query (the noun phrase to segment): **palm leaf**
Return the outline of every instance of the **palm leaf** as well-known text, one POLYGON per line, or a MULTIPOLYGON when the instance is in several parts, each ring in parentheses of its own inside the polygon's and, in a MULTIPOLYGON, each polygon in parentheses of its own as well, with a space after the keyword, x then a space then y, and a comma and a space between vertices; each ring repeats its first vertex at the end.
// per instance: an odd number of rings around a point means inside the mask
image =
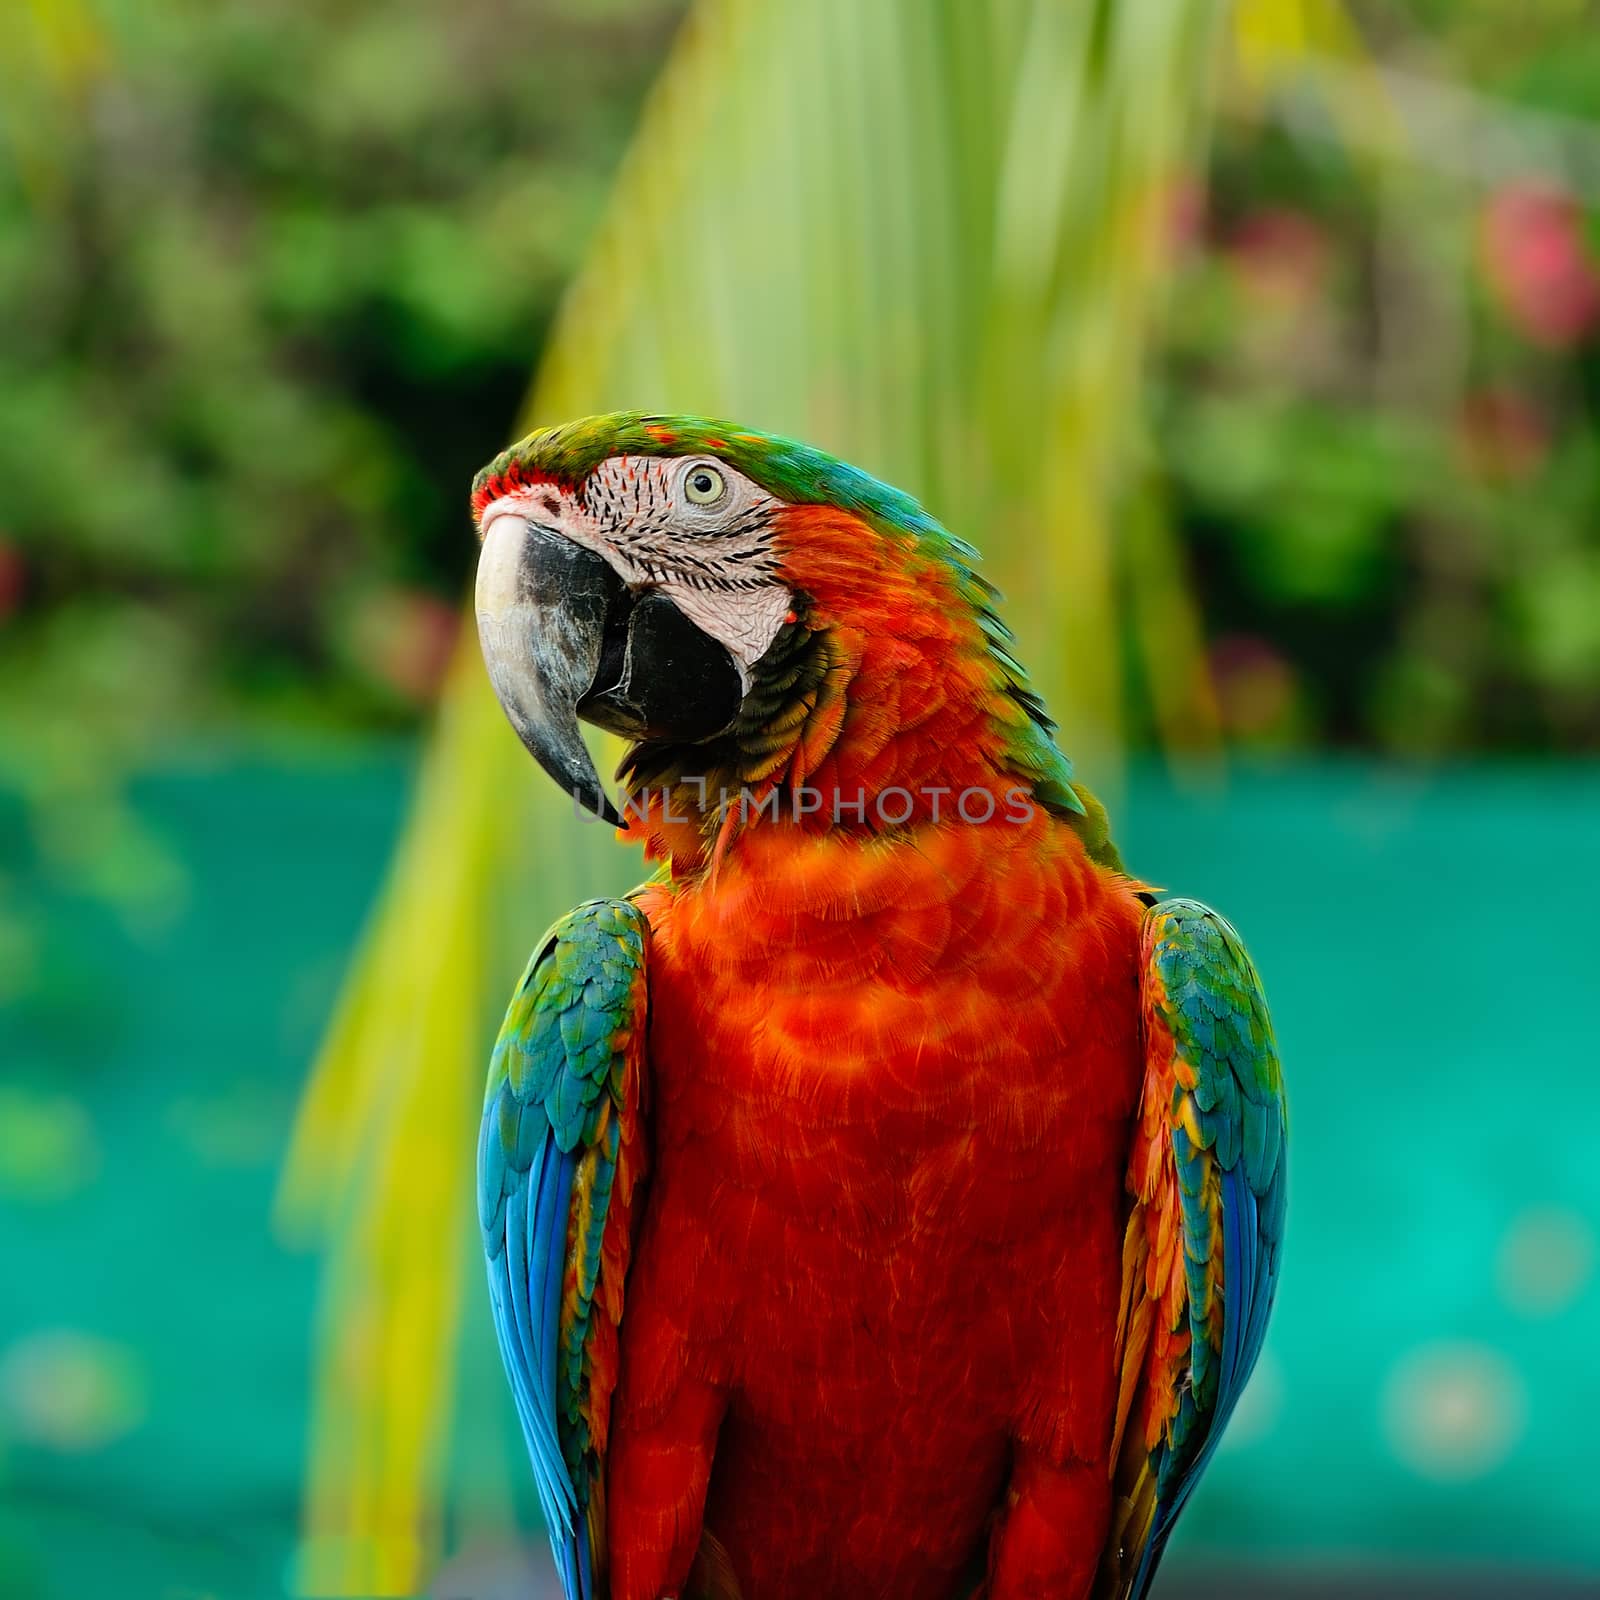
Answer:
POLYGON ((0 9, 0 173, 9 164, 27 198, 40 209, 61 204, 71 163, 64 153, 74 149, 88 92, 111 64, 110 45, 102 22, 90 0, 18 0, 0 9))
MULTIPOLYGON (((623 406, 702 412, 806 437, 917 493, 951 526, 984 546, 992 575, 1018 597, 1010 616, 1085 775, 1103 778, 1124 734, 1122 654, 1131 616, 1181 612, 1168 561, 1121 563, 1114 528, 1137 432, 1140 364, 1158 294, 1168 195, 1209 77, 1211 6, 1204 0, 993 0, 703 0, 689 16, 644 117, 602 226, 552 336, 523 422, 530 425, 623 406), (1129 610, 1125 586, 1160 568, 1142 614, 1129 610)), ((306 1093, 284 1184, 284 1217, 330 1237, 302 1579, 319 1590, 395 1592, 418 1584, 435 1530, 467 1234, 465 1219, 487 1021, 540 928, 577 897, 620 887, 639 864, 573 818, 503 725, 469 641, 455 668, 389 881, 306 1093)), ((1153 670, 1172 685, 1197 678, 1198 629, 1177 628, 1153 670)))

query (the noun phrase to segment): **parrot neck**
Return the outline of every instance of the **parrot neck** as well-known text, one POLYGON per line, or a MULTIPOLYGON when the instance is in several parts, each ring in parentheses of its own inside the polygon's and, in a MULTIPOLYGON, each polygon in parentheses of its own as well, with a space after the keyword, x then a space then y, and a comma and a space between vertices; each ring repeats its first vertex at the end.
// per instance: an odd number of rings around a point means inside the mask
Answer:
POLYGON ((812 508, 802 559, 791 560, 786 576, 801 600, 755 669, 737 721, 727 733, 705 745, 635 745, 623 762, 625 832, 680 874, 712 867, 756 828, 873 839, 944 823, 1016 829, 1043 812, 1073 827, 1093 860, 1118 866, 1098 802, 1070 780, 1070 766, 1050 738, 1052 727, 1004 645, 1009 639, 986 604, 994 595, 959 564, 939 559, 913 540, 896 542, 848 517, 848 540, 829 540, 826 508, 812 508))
POLYGON ((1028 785, 994 765, 986 747, 984 707, 972 694, 938 684, 938 663, 925 659, 905 682, 884 672, 883 652, 860 634, 834 629, 816 633, 792 624, 765 660, 767 683, 758 675, 737 725, 724 739, 703 747, 636 747, 625 764, 625 813, 631 825, 642 818, 651 855, 668 855, 680 866, 699 860, 727 826, 738 832, 757 825, 869 836, 961 814, 977 819, 1030 805, 1028 785), (766 692, 780 682, 787 687, 782 695, 766 692))

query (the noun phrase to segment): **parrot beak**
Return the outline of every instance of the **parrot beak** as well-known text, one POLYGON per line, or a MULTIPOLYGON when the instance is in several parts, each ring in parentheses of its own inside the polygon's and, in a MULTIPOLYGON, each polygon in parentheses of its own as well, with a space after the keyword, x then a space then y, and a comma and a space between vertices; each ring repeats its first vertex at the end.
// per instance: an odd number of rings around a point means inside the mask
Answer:
POLYGON ((661 592, 633 593, 602 557, 549 528, 503 512, 485 528, 476 584, 476 609, 482 650, 495 693, 519 737, 544 770, 581 804, 615 826, 623 821, 603 789, 578 727, 579 718, 636 741, 700 742, 731 726, 745 691, 737 664, 724 646, 700 630, 661 592))
POLYGON ((578 703, 578 714, 596 725, 636 741, 702 742, 728 729, 737 714, 745 691, 737 666, 726 648, 698 628, 662 593, 649 591, 626 599, 624 611, 614 610, 607 630, 601 663, 589 693, 578 703))
POLYGON ((475 602, 481 647, 494 692, 518 736, 542 768, 575 800, 616 827, 622 819, 604 790, 578 727, 577 704, 593 684, 601 657, 608 611, 626 588, 600 557, 553 531, 503 512, 485 529, 476 582, 475 602))

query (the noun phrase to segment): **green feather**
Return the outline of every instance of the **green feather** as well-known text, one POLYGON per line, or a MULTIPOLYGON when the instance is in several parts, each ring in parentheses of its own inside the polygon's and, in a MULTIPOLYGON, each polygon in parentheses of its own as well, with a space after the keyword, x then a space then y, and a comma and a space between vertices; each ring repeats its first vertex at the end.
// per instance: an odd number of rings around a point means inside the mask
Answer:
POLYGON ((921 552, 942 562, 954 576, 958 594, 971 608, 1016 714, 1002 718, 1000 730, 1010 762, 1029 782, 1036 802, 1074 826, 1092 858, 1119 871, 1122 863, 1110 838, 1105 810, 1087 790, 1073 782, 1071 763, 1055 742, 1056 727, 1009 647, 1014 637, 992 608, 999 592, 975 571, 976 548, 943 527, 913 497, 816 448, 791 439, 699 416, 620 412, 585 418, 529 435, 500 454, 474 480, 473 504, 480 509, 507 483, 542 479, 574 487, 606 459, 621 454, 651 456, 716 455, 785 503, 835 506, 885 533, 910 534, 921 552))

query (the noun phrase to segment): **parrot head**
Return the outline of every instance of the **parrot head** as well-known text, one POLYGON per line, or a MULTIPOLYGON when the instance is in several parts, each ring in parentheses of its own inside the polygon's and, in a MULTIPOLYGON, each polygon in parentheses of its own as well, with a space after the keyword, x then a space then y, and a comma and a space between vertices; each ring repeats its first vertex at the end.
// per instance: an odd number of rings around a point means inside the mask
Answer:
POLYGON ((913 775, 1019 786, 1044 809, 1075 820, 1089 815, 1041 705, 1009 650, 1010 635, 993 611, 995 591, 973 572, 974 550, 948 533, 909 496, 818 450, 791 440, 701 418, 628 412, 595 417, 531 434, 489 463, 474 480, 473 510, 481 542, 475 602, 483 652, 495 693, 519 736, 543 769, 580 803, 613 823, 623 820, 602 786, 579 730, 580 718, 630 740, 624 775, 677 781, 692 771, 749 785, 802 784, 823 774, 837 787, 869 792, 913 775))

